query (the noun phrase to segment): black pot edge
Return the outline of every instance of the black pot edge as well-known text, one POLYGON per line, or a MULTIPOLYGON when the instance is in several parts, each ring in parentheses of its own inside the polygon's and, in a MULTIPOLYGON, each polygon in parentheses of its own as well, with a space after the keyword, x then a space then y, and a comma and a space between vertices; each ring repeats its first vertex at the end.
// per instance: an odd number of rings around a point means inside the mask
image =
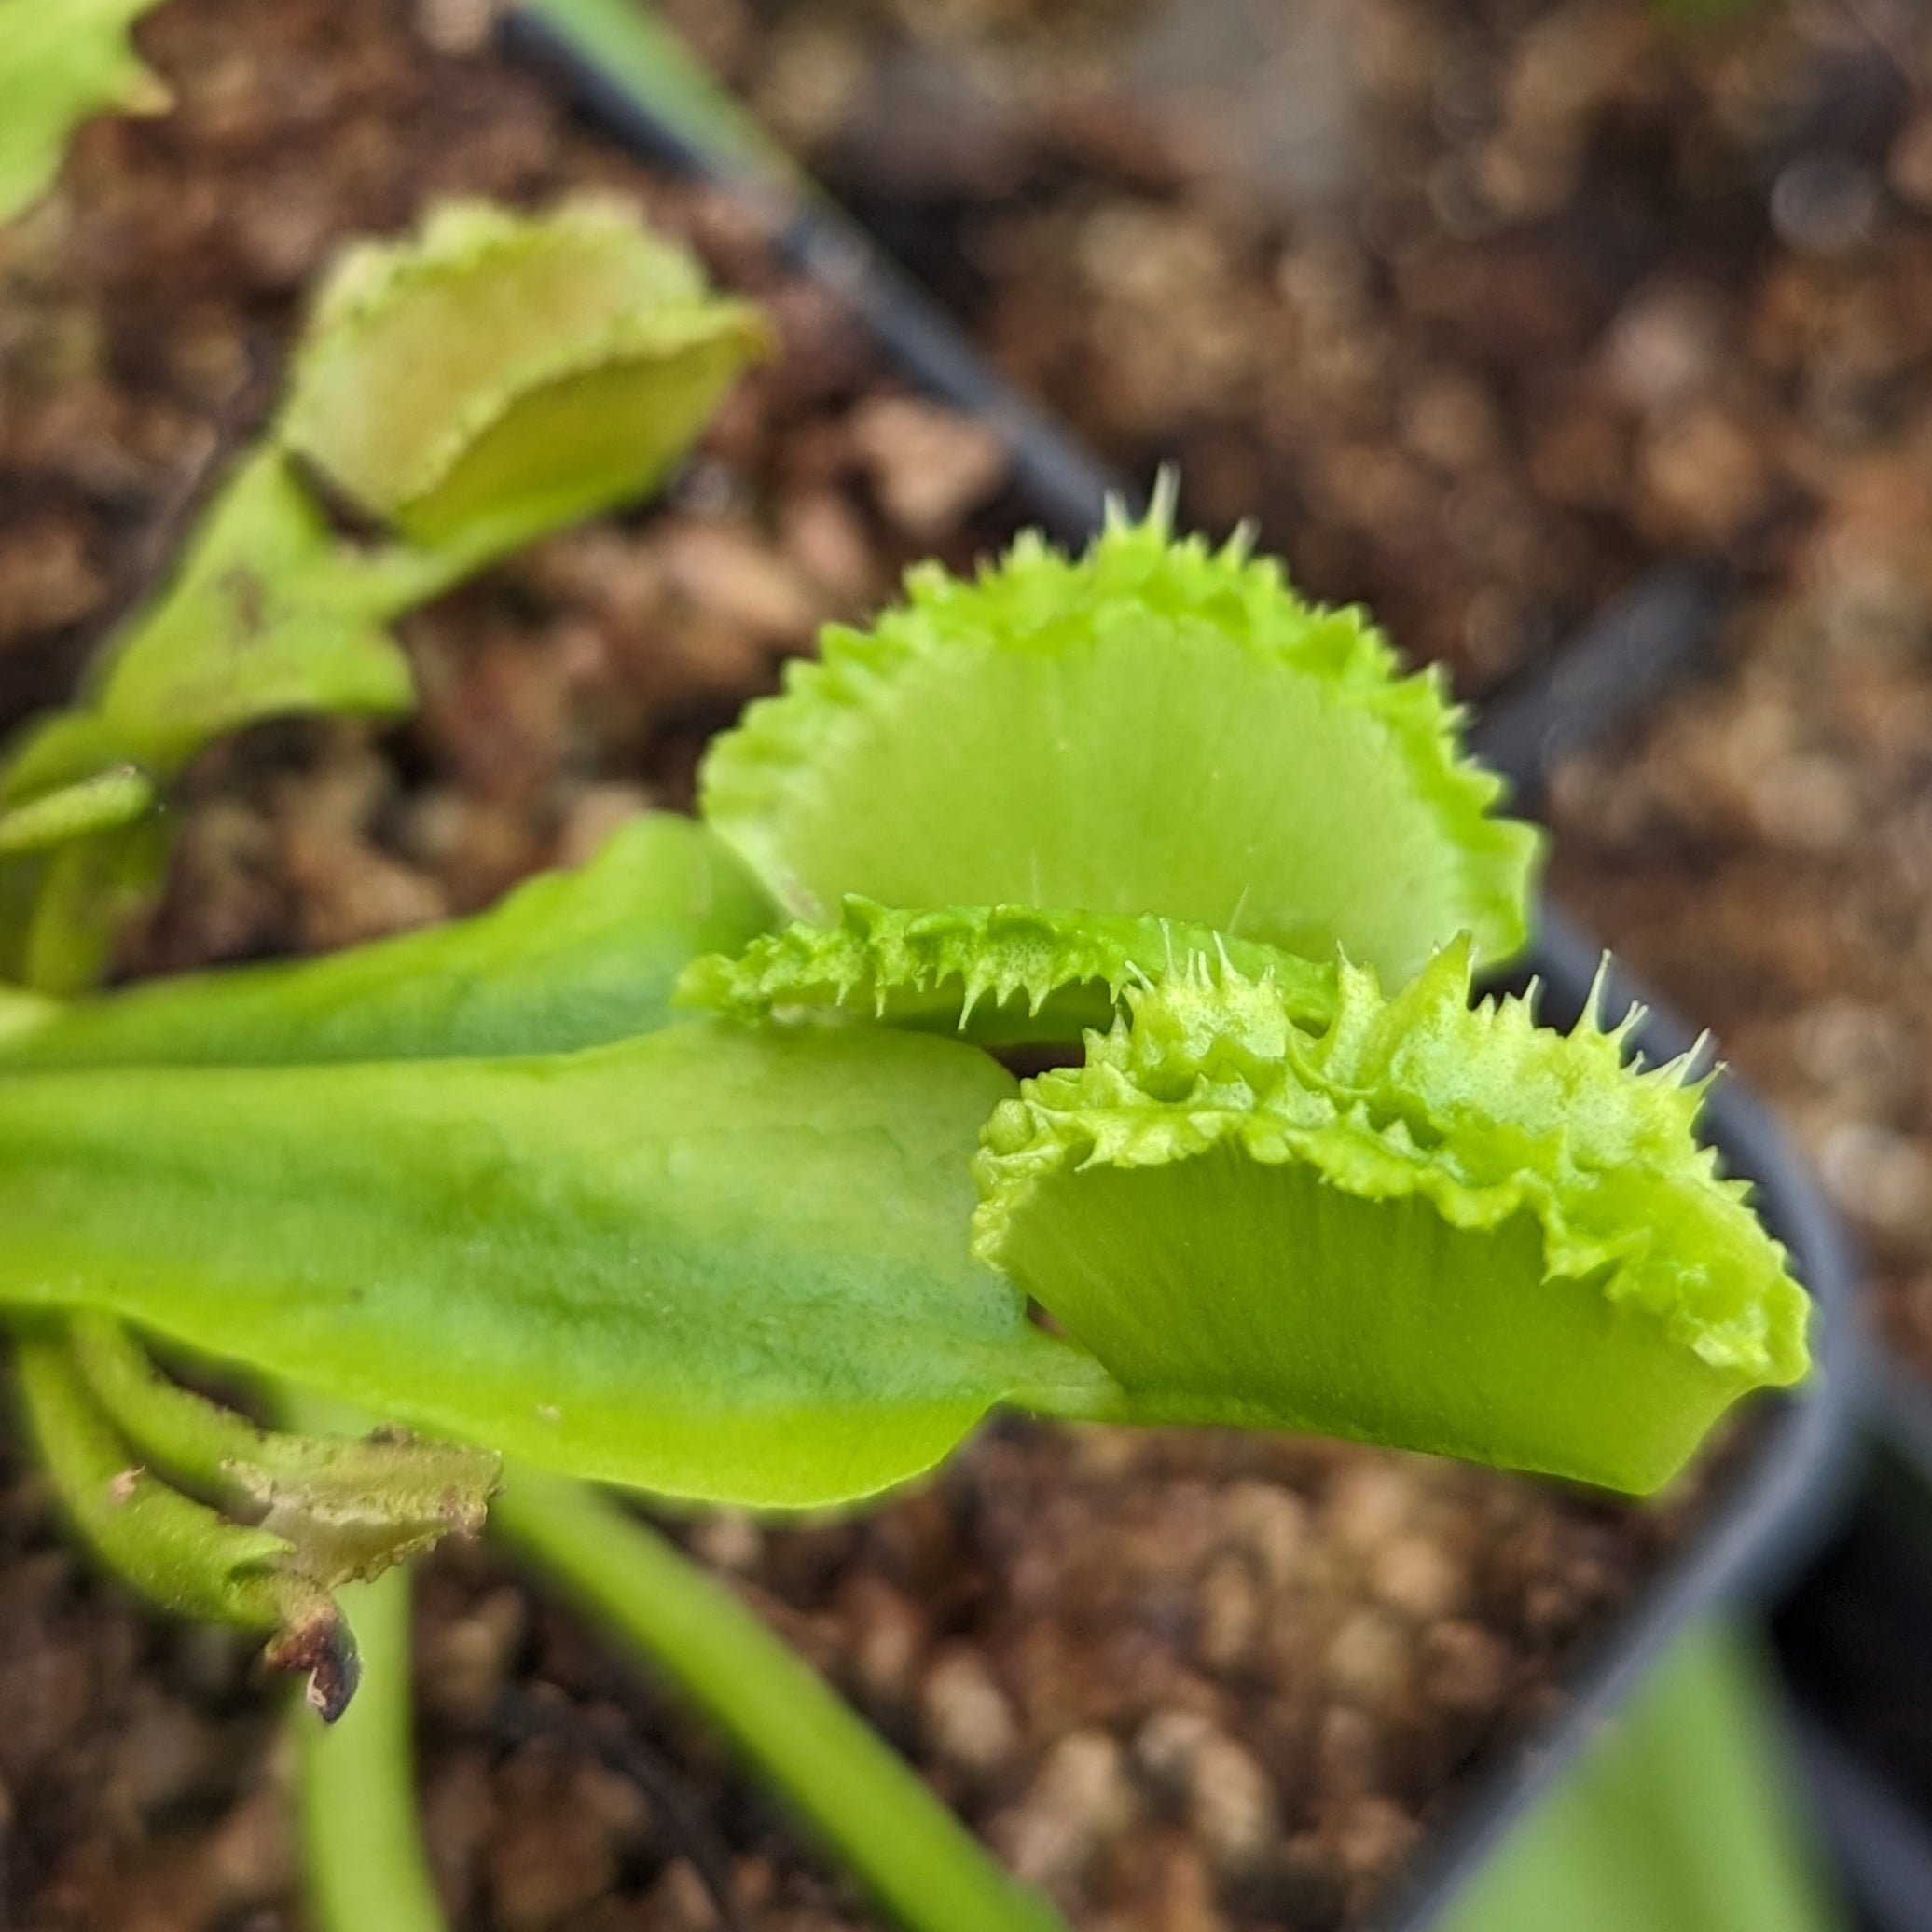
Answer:
POLYGON ((1799 1773, 1828 1848, 1864 1923, 1874 1932, 1925 1932, 1932 1924, 1932 1830, 1908 1800, 1838 1736, 1834 1729, 1810 1712, 1787 1710, 1785 1716, 1795 1747, 1799 1773))
POLYGON ((1814 1805, 1849 1895, 1873 1932, 1932 1932, 1932 1809, 1925 1796, 1932 1763, 1921 1748, 1907 1774, 1899 1739, 1870 1736, 1865 1691, 1842 1697, 1834 1679, 1848 1646, 1871 1658, 1905 1695, 1932 1698, 1932 1684, 1908 1649, 1878 1647, 1864 1621, 1877 1610, 1887 1632, 1925 1617, 1932 1580, 1932 1390, 1923 1374, 1873 1349, 1869 1391, 1870 1451, 1845 1524, 1824 1556, 1776 1606, 1780 1648, 1799 1644, 1784 1664, 1797 1704, 1800 1759, 1814 1805))
MULTIPOLYGON (((1465 1793, 1456 1816, 1373 1917, 1376 1932, 1425 1932, 1511 1827, 1628 1695, 1677 1634, 1701 1613, 1768 1590, 1797 1567, 1823 1536, 1849 1476, 1869 1374, 1853 1313, 1856 1264, 1846 1235, 1760 1101, 1740 1082, 1726 1077, 1712 1091, 1704 1124, 1731 1170, 1757 1181, 1764 1219, 1792 1251, 1816 1307, 1812 1342, 1818 1370, 1801 1392, 1764 1400, 1759 1452, 1700 1526, 1695 1542, 1666 1566, 1635 1608, 1580 1666, 1566 1708, 1465 1793)), ((714 156, 668 126, 552 23, 514 7, 504 24, 505 46, 548 68, 608 134, 652 159, 743 194, 792 264, 842 298, 929 393, 989 421, 1009 447, 1017 490, 1056 537, 1080 543, 1097 528, 1109 500, 1134 501, 1130 491, 986 366, 969 340, 844 218, 714 156)), ((1720 572, 1698 563, 1664 566, 1624 594, 1473 738, 1525 794, 1536 792, 1550 757, 1632 710, 1698 651, 1721 616, 1727 586, 1720 572)), ((1596 976, 1601 949, 1547 907, 1533 962, 1553 1010, 1580 1013, 1596 976)), ((1608 1012, 1641 1002, 1649 1012, 1633 1042, 1653 1064, 1690 1048, 1694 1034, 1614 968, 1604 987, 1608 1012)))

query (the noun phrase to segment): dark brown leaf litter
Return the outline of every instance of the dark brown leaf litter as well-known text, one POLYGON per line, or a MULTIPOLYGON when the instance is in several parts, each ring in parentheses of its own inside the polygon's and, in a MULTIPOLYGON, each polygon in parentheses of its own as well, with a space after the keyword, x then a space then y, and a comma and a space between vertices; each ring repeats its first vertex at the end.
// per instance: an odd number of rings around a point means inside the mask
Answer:
MULTIPOLYGON (((780 275, 728 207, 650 178, 571 129, 542 87, 468 51, 465 8, 380 0, 172 0, 143 33, 183 99, 171 119, 88 131, 54 202, 0 242, 0 554, 16 623, 0 653, 7 714, 63 690, 84 647, 158 564, 188 496, 266 407, 302 288, 345 234, 404 225, 429 196, 461 190, 533 200, 585 181, 629 192, 777 312, 788 352, 745 386, 665 505, 554 541, 410 624, 422 712, 392 735, 313 722, 268 728, 208 758, 194 777, 168 898, 122 961, 130 973, 340 945, 481 904, 535 865, 581 856, 641 805, 684 800, 698 748, 823 617, 874 606, 915 553, 966 560, 1003 526, 999 478, 975 431, 894 392, 846 316, 780 275)), ((781 1529, 726 1515, 691 1521, 682 1533, 876 1718, 1012 1864, 1056 1893, 1083 1925, 1154 1932, 1347 1925, 1497 1746, 1552 1710, 1564 1671, 1693 1521, 1695 1485, 1660 1511, 1426 1459, 1293 1440, 999 1426, 929 1485, 855 1521, 781 1529)), ((421 1622, 424 1815, 438 1870, 460 1926, 603 1932, 697 1932, 717 1923, 714 1881, 744 1925, 813 1932, 867 1922, 702 1729, 474 1549, 427 1566, 421 1622)), ((0 1493, 0 1923, 61 1932, 267 1932, 298 1924, 274 1721, 247 1645, 140 1613, 70 1552, 26 1464, 12 1451, 0 1493)), ((1476 419, 1450 398, 1431 433, 1453 441, 1476 419)))

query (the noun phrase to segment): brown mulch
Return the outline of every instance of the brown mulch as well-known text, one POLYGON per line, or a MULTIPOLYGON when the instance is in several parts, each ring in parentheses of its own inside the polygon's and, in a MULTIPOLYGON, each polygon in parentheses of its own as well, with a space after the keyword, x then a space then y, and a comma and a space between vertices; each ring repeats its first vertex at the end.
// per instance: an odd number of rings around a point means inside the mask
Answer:
MULTIPOLYGON (((65 689, 84 651, 169 553, 186 502, 267 407, 301 293, 344 235, 401 226, 434 195, 463 190, 533 201, 581 182, 628 191, 776 311, 786 353, 746 384, 665 504, 557 539, 409 624, 422 711, 394 734, 316 722, 271 727, 210 757, 192 776, 170 895, 122 962, 131 973, 338 945, 481 905, 534 866, 580 856, 642 804, 683 802, 700 745, 824 618, 874 607, 913 555, 967 559, 1007 526, 998 476, 973 428, 901 394, 830 301, 782 278, 731 209, 644 173, 572 128, 545 90, 474 48, 469 8, 384 0, 172 0, 142 33, 182 99, 168 119, 88 131, 54 202, 0 240, 0 707, 9 718, 65 689)), ((1422 1833, 1448 1816, 1484 1758, 1553 1707, 1565 1668, 1689 1527, 1695 1487, 1656 1511, 1471 1468, 1323 1442, 1000 1425, 927 1486, 853 1522, 780 1527, 716 1515, 683 1532, 868 1711, 1014 1867, 1051 1888, 1083 1926, 1185 1932, 1354 1924, 1422 1833)), ((699 1932, 716 1921, 701 1873, 719 1863, 745 1924, 813 1932, 866 1920, 703 1732, 477 1550, 451 1550, 428 1566, 421 1594, 424 1818, 456 1924, 476 1932, 699 1932)), ((148 1616, 95 1578, 62 1538, 33 1472, 10 1448, 0 1458, 0 1924, 44 1932, 267 1932, 297 1925, 274 1710, 243 1644, 148 1616)), ((1396 450, 1401 475, 1359 487, 1452 496, 1458 425, 1514 420, 1502 392, 1423 411, 1436 456, 1396 450)), ((1389 594, 1402 609, 1450 609, 1454 585, 1491 572, 1526 609, 1538 584, 1475 545, 1389 594)), ((1529 649, 1509 620, 1479 649, 1466 611, 1419 640, 1487 675, 1529 649)), ((1086 303, 1108 281, 1056 282, 1044 242, 999 270, 1028 301, 1086 303)), ((1271 342, 1272 407, 1326 421, 1320 380, 1295 405, 1290 344, 1271 342)), ((1206 513, 1238 492, 1211 435, 1188 455, 1206 513)), ((1075 349, 1023 370, 1091 419, 1075 349)), ((1332 444, 1338 474, 1378 460, 1387 426, 1371 413, 1332 444)), ((1116 355, 1154 354, 1154 316, 1112 305, 1116 355)), ((1627 533, 1566 584, 1581 600, 1632 554, 1627 533)), ((1301 358, 1352 336, 1346 264, 1329 338, 1303 330, 1301 358)), ((1156 413, 1108 446, 1137 459, 1167 434, 1156 413)), ((1336 381, 1397 394, 1396 359, 1336 381)), ((1166 229, 1116 229, 1124 261, 1166 229)), ((1268 317, 1244 310, 1236 336, 1273 338, 1268 317)))

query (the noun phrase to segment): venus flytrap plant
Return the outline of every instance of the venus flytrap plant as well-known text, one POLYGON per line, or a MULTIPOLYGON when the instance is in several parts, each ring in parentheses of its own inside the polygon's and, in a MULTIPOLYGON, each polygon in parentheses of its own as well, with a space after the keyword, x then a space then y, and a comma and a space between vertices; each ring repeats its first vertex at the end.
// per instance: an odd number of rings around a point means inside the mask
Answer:
MULTIPOLYGON (((613 1032, 646 1027, 667 982, 651 961, 684 960, 702 945, 743 941, 771 914, 719 846, 691 821, 653 816, 621 832, 586 869, 535 879, 493 912, 441 930, 301 964, 196 975, 63 1010, 46 1038, 9 1065, 248 1064, 300 1057, 306 1044, 322 1059, 578 1044, 604 1013, 613 1032), (641 971, 644 995, 610 1004, 610 968, 641 971)), ((504 1525, 514 1546, 628 1647, 639 1648, 709 1710, 821 1837, 905 1923, 960 1932, 1005 1932, 1056 1924, 1044 1904, 1003 1876, 884 1745, 737 1600, 642 1524, 577 1485, 518 1469, 504 1525)), ((393 1572, 366 1592, 347 1592, 371 1677, 340 1740, 306 1733, 298 1740, 303 1834, 316 1911, 331 1929, 435 1925, 419 1855, 400 1823, 412 1806, 404 1726, 407 1599, 393 1572)))
POLYGON ((1720 1181, 1692 1131, 1704 1088, 1680 1063, 1636 1076, 1622 1065, 1635 1012, 1607 1031, 1594 1011, 1567 1036, 1536 1027, 1529 999, 1471 1006, 1471 949, 1466 937, 1442 949, 1410 985, 1386 999, 1369 968, 1330 967, 1164 921, 1018 910, 894 914, 849 898, 838 930, 797 928, 754 942, 739 960, 700 959, 683 977, 681 998, 746 1015, 838 1010, 1000 1043, 1062 1042, 1090 1025, 1083 1067, 1042 1074, 997 1110, 982 1135, 974 1247, 1110 1369, 1136 1419, 1317 1429, 1511 1464, 1642 1492, 1662 1485, 1739 1392, 1802 1373, 1806 1302, 1745 1203, 1743 1183, 1720 1181))
MULTIPOLYGON (((421 241, 351 251, 297 351, 292 400, 215 498, 177 573, 109 646, 78 703, 32 726, 0 766, 0 957, 37 991, 0 987, 0 1040, 14 1041, 60 1013, 42 994, 79 990, 100 975, 113 934, 158 879, 170 842, 164 795, 186 764, 208 743, 259 718, 312 711, 393 716, 413 702, 408 669, 388 623, 517 544, 649 488, 683 451, 737 367, 765 348, 764 324, 744 305, 710 297, 692 260, 610 205, 572 204, 544 218, 461 203, 435 215, 421 241), (451 496, 430 529, 404 504, 363 503, 366 516, 393 507, 409 532, 358 542, 338 529, 316 486, 346 491, 407 462, 427 462, 451 496), (379 449, 332 422, 315 435, 316 401, 358 383, 411 406, 382 420, 379 449), (587 400, 621 431, 589 452, 568 431, 587 400), (531 290, 538 283, 571 297, 537 328, 531 290)), ((240 1490, 214 1451, 170 1466, 193 1401, 130 1370, 139 1352, 122 1337, 117 1375, 101 1326, 56 1373, 59 1336, 36 1334, 26 1397, 55 1475, 84 1484, 110 1445, 152 1456, 186 1485, 153 1507, 103 1512, 93 1487, 65 1497, 96 1544, 148 1594, 179 1602, 197 1561, 214 1596, 258 1568, 259 1539, 185 1492, 212 1494, 233 1514, 299 1527, 288 1563, 323 1602, 339 1579, 370 1573, 450 1527, 475 1527, 488 1486, 473 1465, 454 1473, 446 1449, 392 1442, 347 1456, 343 1444, 263 1436, 281 1460, 305 1464, 310 1491, 279 1477, 240 1490)), ((761 894, 693 829, 659 825, 614 854, 594 899, 560 906, 539 890, 476 930, 469 955, 430 939, 442 990, 435 1012, 413 1003, 425 963, 419 945, 375 949, 343 982, 335 974, 275 1024, 300 1035, 317 1002, 337 1007, 334 1056, 352 1056, 358 1038, 443 1035, 443 1050, 470 1051, 518 1000, 533 953, 579 1037, 601 1038, 651 1022, 692 935, 728 945, 758 930, 761 894), (568 969, 614 912, 665 955, 655 992, 634 956, 598 983, 568 969)), ((229 1058, 274 1054, 226 1003, 216 1027, 229 1058)), ((132 1039, 106 1056, 161 1056, 142 1007, 132 1039)), ((258 1625, 264 1592, 250 1583, 250 1617, 258 1625)))
MULTIPOLYGON (((260 1471, 365 1470, 385 1554, 409 1540, 412 1484, 354 1459, 257 1437, 151 1375, 118 1320, 261 1376, 472 1445, 393 1444, 413 1456, 511 1456, 512 1539, 699 1696, 906 1925, 969 1932, 1041 1917, 715 1587, 568 1478, 753 1507, 813 1507, 867 1497, 932 1468, 1000 1404, 1058 1416, 1320 1429, 1648 1491, 1667 1480, 1731 1400, 1802 1373, 1804 1302, 1775 1247, 1693 1140, 1699 1085, 1623 1064, 1624 1028, 1543 1031, 1524 1001, 1471 1006, 1471 968, 1524 945, 1539 845, 1459 749, 1456 711, 1357 616, 1306 606, 1269 562, 1172 536, 1166 497, 1070 562, 1031 539, 967 585, 928 569, 870 632, 844 629, 713 748, 701 780, 707 826, 647 818, 579 875, 539 880, 477 920, 328 959, 0 1013, 0 1302, 25 1322, 78 1318, 71 1338, 24 1360, 83 1447, 103 1430, 231 1511, 261 1507, 260 1471), (987 1049, 1016 1045, 1083 1056, 1022 1083, 987 1049)), ((539 461, 510 488, 503 455, 528 430, 548 449, 617 409, 603 387, 641 338, 631 327, 586 329, 583 353, 485 352, 491 407, 430 420, 412 394, 313 357, 285 420, 307 462, 393 529, 397 576, 493 552, 588 502, 570 462, 539 461)), ((577 262, 584 316, 651 278, 586 266, 574 230, 527 255, 500 217, 433 222, 421 255, 367 255, 320 312, 332 351, 410 359, 463 330, 462 279, 483 259, 508 268, 504 313, 529 315, 577 262)), ((340 1493, 285 1474, 262 1526, 194 1518, 268 1543, 212 1546, 197 1574, 220 1588, 317 1538, 340 1493)), ((114 1551, 102 1516, 100 1448, 74 1465, 77 1514, 114 1551)), ((112 706, 52 726, 85 743, 112 706)), ((194 653, 177 642, 155 665, 187 678, 194 653)))
POLYGON ((457 559, 464 571, 655 486, 692 444, 747 363, 769 352, 772 332, 753 306, 713 295, 687 250, 644 230, 623 205, 583 199, 537 222, 480 201, 444 204, 410 243, 366 243, 345 257, 317 307, 313 339, 300 358, 282 427, 283 444, 356 505, 425 554, 457 559))
POLYGON ((710 818, 809 921, 847 894, 837 927, 804 924, 685 973, 681 997, 742 1015, 832 1011, 995 1041, 1064 1041, 1088 1024, 1083 1067, 1043 1073, 996 1111, 983 1134, 973 1247, 1111 1372, 1137 1419, 1320 1429, 1648 1491, 1663 1484, 1739 1393, 1801 1375, 1807 1304, 1773 1243, 1693 1137, 1703 1083, 1679 1066, 1640 1074, 1623 1064, 1632 1014, 1608 1031, 1593 1013, 1566 1037, 1537 1027, 1527 1000, 1470 1006, 1473 961, 1521 944, 1537 849, 1530 829, 1490 817, 1498 787, 1463 761, 1436 682, 1397 677, 1387 645, 1358 618, 1301 604, 1272 564, 1170 537, 1165 500, 1138 526, 1117 519, 1077 563, 1027 542, 973 584, 916 574, 908 604, 865 633, 843 631, 713 749, 702 779, 710 818), (970 904, 1032 884, 1025 910, 970 904), (925 910, 887 913, 859 890, 925 910))

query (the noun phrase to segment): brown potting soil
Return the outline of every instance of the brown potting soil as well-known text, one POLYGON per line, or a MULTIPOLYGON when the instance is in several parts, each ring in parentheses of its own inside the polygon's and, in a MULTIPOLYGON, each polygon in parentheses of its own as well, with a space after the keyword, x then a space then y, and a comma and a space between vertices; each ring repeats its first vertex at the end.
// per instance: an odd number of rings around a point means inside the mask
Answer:
MULTIPOLYGON (((1004 526, 999 454, 974 426, 904 394, 827 297, 785 280, 729 206, 648 176, 573 128, 545 87, 480 51, 488 16, 455 0, 171 0, 141 33, 180 98, 169 117, 89 129, 50 203, 0 238, 0 704, 9 719, 67 689, 83 653, 167 559, 193 497, 268 408, 302 293, 342 237, 406 225, 430 198, 461 190, 530 200, 588 183, 630 194, 775 310, 785 354, 746 382, 664 504, 552 541, 407 625, 423 704, 399 731, 309 722, 265 728, 208 757, 191 777, 167 900, 128 945, 126 973, 333 946, 482 905, 532 867, 579 857, 642 805, 685 803, 698 748, 824 619, 874 608, 912 556, 970 559, 1004 526)), ((875 1718, 1014 1868, 1050 1888, 1083 1926, 1152 1932, 1351 1925, 1493 1752, 1554 1707, 1566 1671, 1694 1524, 1699 1483, 1650 1510, 1450 1463, 1292 1439, 1001 1425, 914 1493, 853 1520, 780 1527, 721 1514, 682 1532, 875 1718)), ((694 1932, 722 1922, 813 1931, 868 1920, 694 1719, 525 1588, 488 1549, 453 1548, 424 1568, 419 1634, 425 1826, 456 1925, 514 1932, 694 1932)), ((0 1925, 49 1932, 267 1932, 301 1924, 286 1825, 280 1704, 241 1641, 145 1613, 74 1552, 11 1434, 0 1466, 0 1925)))
POLYGON ((1366 601, 1411 652, 1446 660, 1471 697, 1508 679, 1663 555, 1712 548, 1768 581, 1785 568, 1839 452, 1888 440, 1928 376, 1932 129, 1925 23, 1910 7, 1714 0, 664 0, 766 121, 939 290, 997 360, 1125 470, 1179 462, 1187 513, 1210 528, 1250 518, 1317 595, 1366 601))

